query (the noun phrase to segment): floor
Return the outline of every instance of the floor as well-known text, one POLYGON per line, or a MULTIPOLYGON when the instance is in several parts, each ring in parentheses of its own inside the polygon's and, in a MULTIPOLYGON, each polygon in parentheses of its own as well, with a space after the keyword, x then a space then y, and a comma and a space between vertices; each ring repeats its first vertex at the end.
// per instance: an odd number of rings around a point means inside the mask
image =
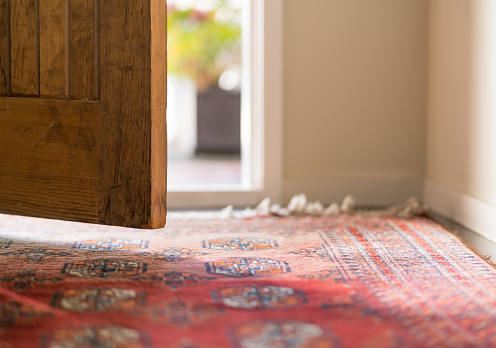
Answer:
MULTIPOLYGON (((173 151, 169 151, 168 166, 168 187, 169 191, 180 191, 185 190, 189 191, 197 189, 211 189, 217 185, 234 184, 241 184, 241 160, 239 154, 200 154, 190 157, 185 157, 173 151)), ((465 241, 477 252, 482 255, 490 257, 491 261, 496 262, 496 244, 476 233, 453 221, 433 213, 433 219, 447 229, 456 233, 465 241)))
POLYGON ((57 347, 216 347, 220 348, 287 347, 399 348, 410 347, 496 347, 496 271, 464 247, 456 237, 424 218, 408 220, 370 217, 337 216, 333 218, 315 217, 191 220, 169 219, 166 229, 142 230, 0 215, 0 348, 57 347))
MULTIPOLYGON (((168 189, 171 191, 180 191, 185 190, 190 191, 194 189, 211 189, 217 185, 234 184, 241 183, 241 160, 239 154, 200 154, 189 158, 185 158, 173 153, 169 153, 168 172, 168 189)), ((433 219, 447 229, 456 233, 477 252, 482 255, 489 257, 492 262, 496 262, 496 244, 476 233, 453 221, 433 213, 433 219)))
POLYGON ((241 184, 241 160, 239 154, 198 154, 192 157, 187 158, 169 153, 168 166, 168 187, 169 191, 173 191, 190 190, 194 188, 206 188, 211 189, 214 185, 241 184))
POLYGON ((465 242, 477 252, 482 255, 489 257, 491 262, 496 263, 496 243, 495 243, 476 233, 455 222, 440 215, 436 214, 432 214, 432 218, 438 223, 448 230, 454 232, 460 236, 465 242))

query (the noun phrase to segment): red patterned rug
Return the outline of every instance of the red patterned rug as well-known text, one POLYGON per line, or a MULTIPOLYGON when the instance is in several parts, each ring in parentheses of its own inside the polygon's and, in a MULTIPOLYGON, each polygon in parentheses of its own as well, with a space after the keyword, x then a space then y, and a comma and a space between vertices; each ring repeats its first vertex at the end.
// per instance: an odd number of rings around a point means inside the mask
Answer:
POLYGON ((310 347, 496 347, 496 270, 464 245, 457 237, 425 218, 408 219, 340 216, 334 217, 263 218, 216 220, 191 220, 169 219, 166 229, 152 231, 118 228, 0 215, 0 348, 40 347, 53 348, 86 347, 247 347, 310 347))

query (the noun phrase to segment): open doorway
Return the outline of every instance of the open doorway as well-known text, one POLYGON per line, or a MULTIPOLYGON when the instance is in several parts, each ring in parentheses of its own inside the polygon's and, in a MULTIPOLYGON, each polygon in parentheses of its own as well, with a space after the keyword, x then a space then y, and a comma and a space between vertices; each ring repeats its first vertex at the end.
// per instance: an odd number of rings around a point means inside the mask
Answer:
MULTIPOLYGON (((229 72, 227 81, 231 81, 240 92, 240 154, 234 153, 215 154, 224 163, 215 167, 210 167, 218 183, 203 184, 199 182, 187 185, 180 184, 174 179, 179 176, 182 181, 188 176, 207 178, 207 172, 203 164, 210 165, 213 160, 206 158, 195 150, 190 150, 193 154, 190 168, 186 161, 175 160, 173 152, 169 150, 168 185, 168 208, 190 208, 223 207, 229 204, 241 207, 255 204, 265 197, 272 197, 277 203, 281 196, 282 182, 282 132, 283 22, 282 0, 169 0, 168 4, 177 8, 179 1, 183 2, 179 9, 185 11, 203 18, 204 14, 193 11, 196 5, 198 10, 212 9, 212 4, 230 6, 236 13, 232 15, 222 14, 227 18, 235 18, 237 23, 241 22, 241 40, 239 44, 241 57, 240 74, 229 72), (235 166, 237 174, 235 181, 230 181, 223 177, 229 165, 235 166)), ((187 123, 185 114, 188 108, 196 107, 197 99, 189 97, 193 101, 180 103, 179 121, 187 123)), ((169 137, 173 131, 171 127, 171 115, 173 111, 169 99, 168 112, 169 137)), ((171 66, 173 37, 169 31, 169 66, 171 66)), ((168 90, 169 97, 174 91, 169 83, 168 90)), ((194 123, 198 120, 194 117, 189 117, 194 123)), ((169 7, 169 13, 174 9, 169 7)), ((187 135, 180 135, 181 139, 187 135)))
POLYGON ((242 0, 168 0, 168 127, 169 191, 214 191, 220 189, 239 189, 249 178, 243 178, 242 163, 243 154, 241 137, 242 97, 246 84, 242 83, 243 69, 247 69, 247 62, 243 60, 243 53, 247 48, 243 48, 245 31, 244 18, 250 13, 246 7, 247 2, 242 0))

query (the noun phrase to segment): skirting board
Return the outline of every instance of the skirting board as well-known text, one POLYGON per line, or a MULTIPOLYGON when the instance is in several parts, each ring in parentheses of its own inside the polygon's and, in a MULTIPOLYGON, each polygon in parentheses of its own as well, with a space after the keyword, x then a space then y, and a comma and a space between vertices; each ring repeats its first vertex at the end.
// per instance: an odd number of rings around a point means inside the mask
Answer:
POLYGON ((314 201, 318 200, 324 204, 328 204, 334 202, 341 202, 346 195, 352 195, 356 200, 358 206, 378 207, 401 203, 414 196, 422 200, 423 180, 420 176, 387 175, 383 176, 365 176, 367 175, 353 176, 351 175, 347 177, 342 176, 328 179, 317 179, 313 180, 309 179, 302 180, 288 179, 285 180, 283 189, 284 195, 282 204, 286 204, 293 195, 301 193, 305 193, 310 201, 314 201))
POLYGON ((378 174, 374 173, 365 174, 349 173, 351 174, 327 179, 306 179, 302 180, 286 179, 282 185, 283 195, 282 199, 272 196, 268 186, 265 191, 240 191, 234 188, 230 191, 227 187, 223 191, 207 192, 168 192, 168 205, 170 209, 219 208, 231 205, 237 208, 254 207, 263 199, 268 196, 272 199, 272 203, 277 203, 286 206, 294 195, 304 193, 310 201, 319 201, 324 204, 329 204, 334 202, 341 203, 346 195, 352 195, 356 200, 357 206, 365 207, 383 207, 404 202, 413 195, 422 201, 423 179, 420 175, 397 173, 378 174))
POLYGON ((481 200, 455 189, 431 179, 425 179, 424 184, 424 200, 433 212, 440 214, 453 220, 471 230, 496 243, 496 206, 487 203, 481 200))
POLYGON ((255 206, 265 197, 262 191, 241 191, 238 189, 226 190, 222 191, 216 191, 168 192, 168 209, 213 209, 224 208, 230 205, 238 208, 253 207, 255 206))

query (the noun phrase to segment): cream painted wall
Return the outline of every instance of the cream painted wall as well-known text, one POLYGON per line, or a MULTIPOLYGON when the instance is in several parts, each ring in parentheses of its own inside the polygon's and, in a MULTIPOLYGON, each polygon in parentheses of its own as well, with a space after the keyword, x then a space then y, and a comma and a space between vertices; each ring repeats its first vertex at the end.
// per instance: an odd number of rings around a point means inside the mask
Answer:
POLYGON ((306 192, 310 199, 318 199, 324 202, 339 201, 348 193, 355 196, 359 204, 387 204, 400 202, 412 195, 422 197, 422 180, 425 168, 426 118, 427 38, 428 0, 309 0, 284 0, 284 7, 284 164, 284 196, 286 200, 295 193, 306 192))
POLYGON ((495 241, 496 241, 496 223, 493 218, 496 214, 496 0, 431 0, 429 21, 430 33, 429 49, 427 175, 425 190, 426 201, 436 210, 495 241))

